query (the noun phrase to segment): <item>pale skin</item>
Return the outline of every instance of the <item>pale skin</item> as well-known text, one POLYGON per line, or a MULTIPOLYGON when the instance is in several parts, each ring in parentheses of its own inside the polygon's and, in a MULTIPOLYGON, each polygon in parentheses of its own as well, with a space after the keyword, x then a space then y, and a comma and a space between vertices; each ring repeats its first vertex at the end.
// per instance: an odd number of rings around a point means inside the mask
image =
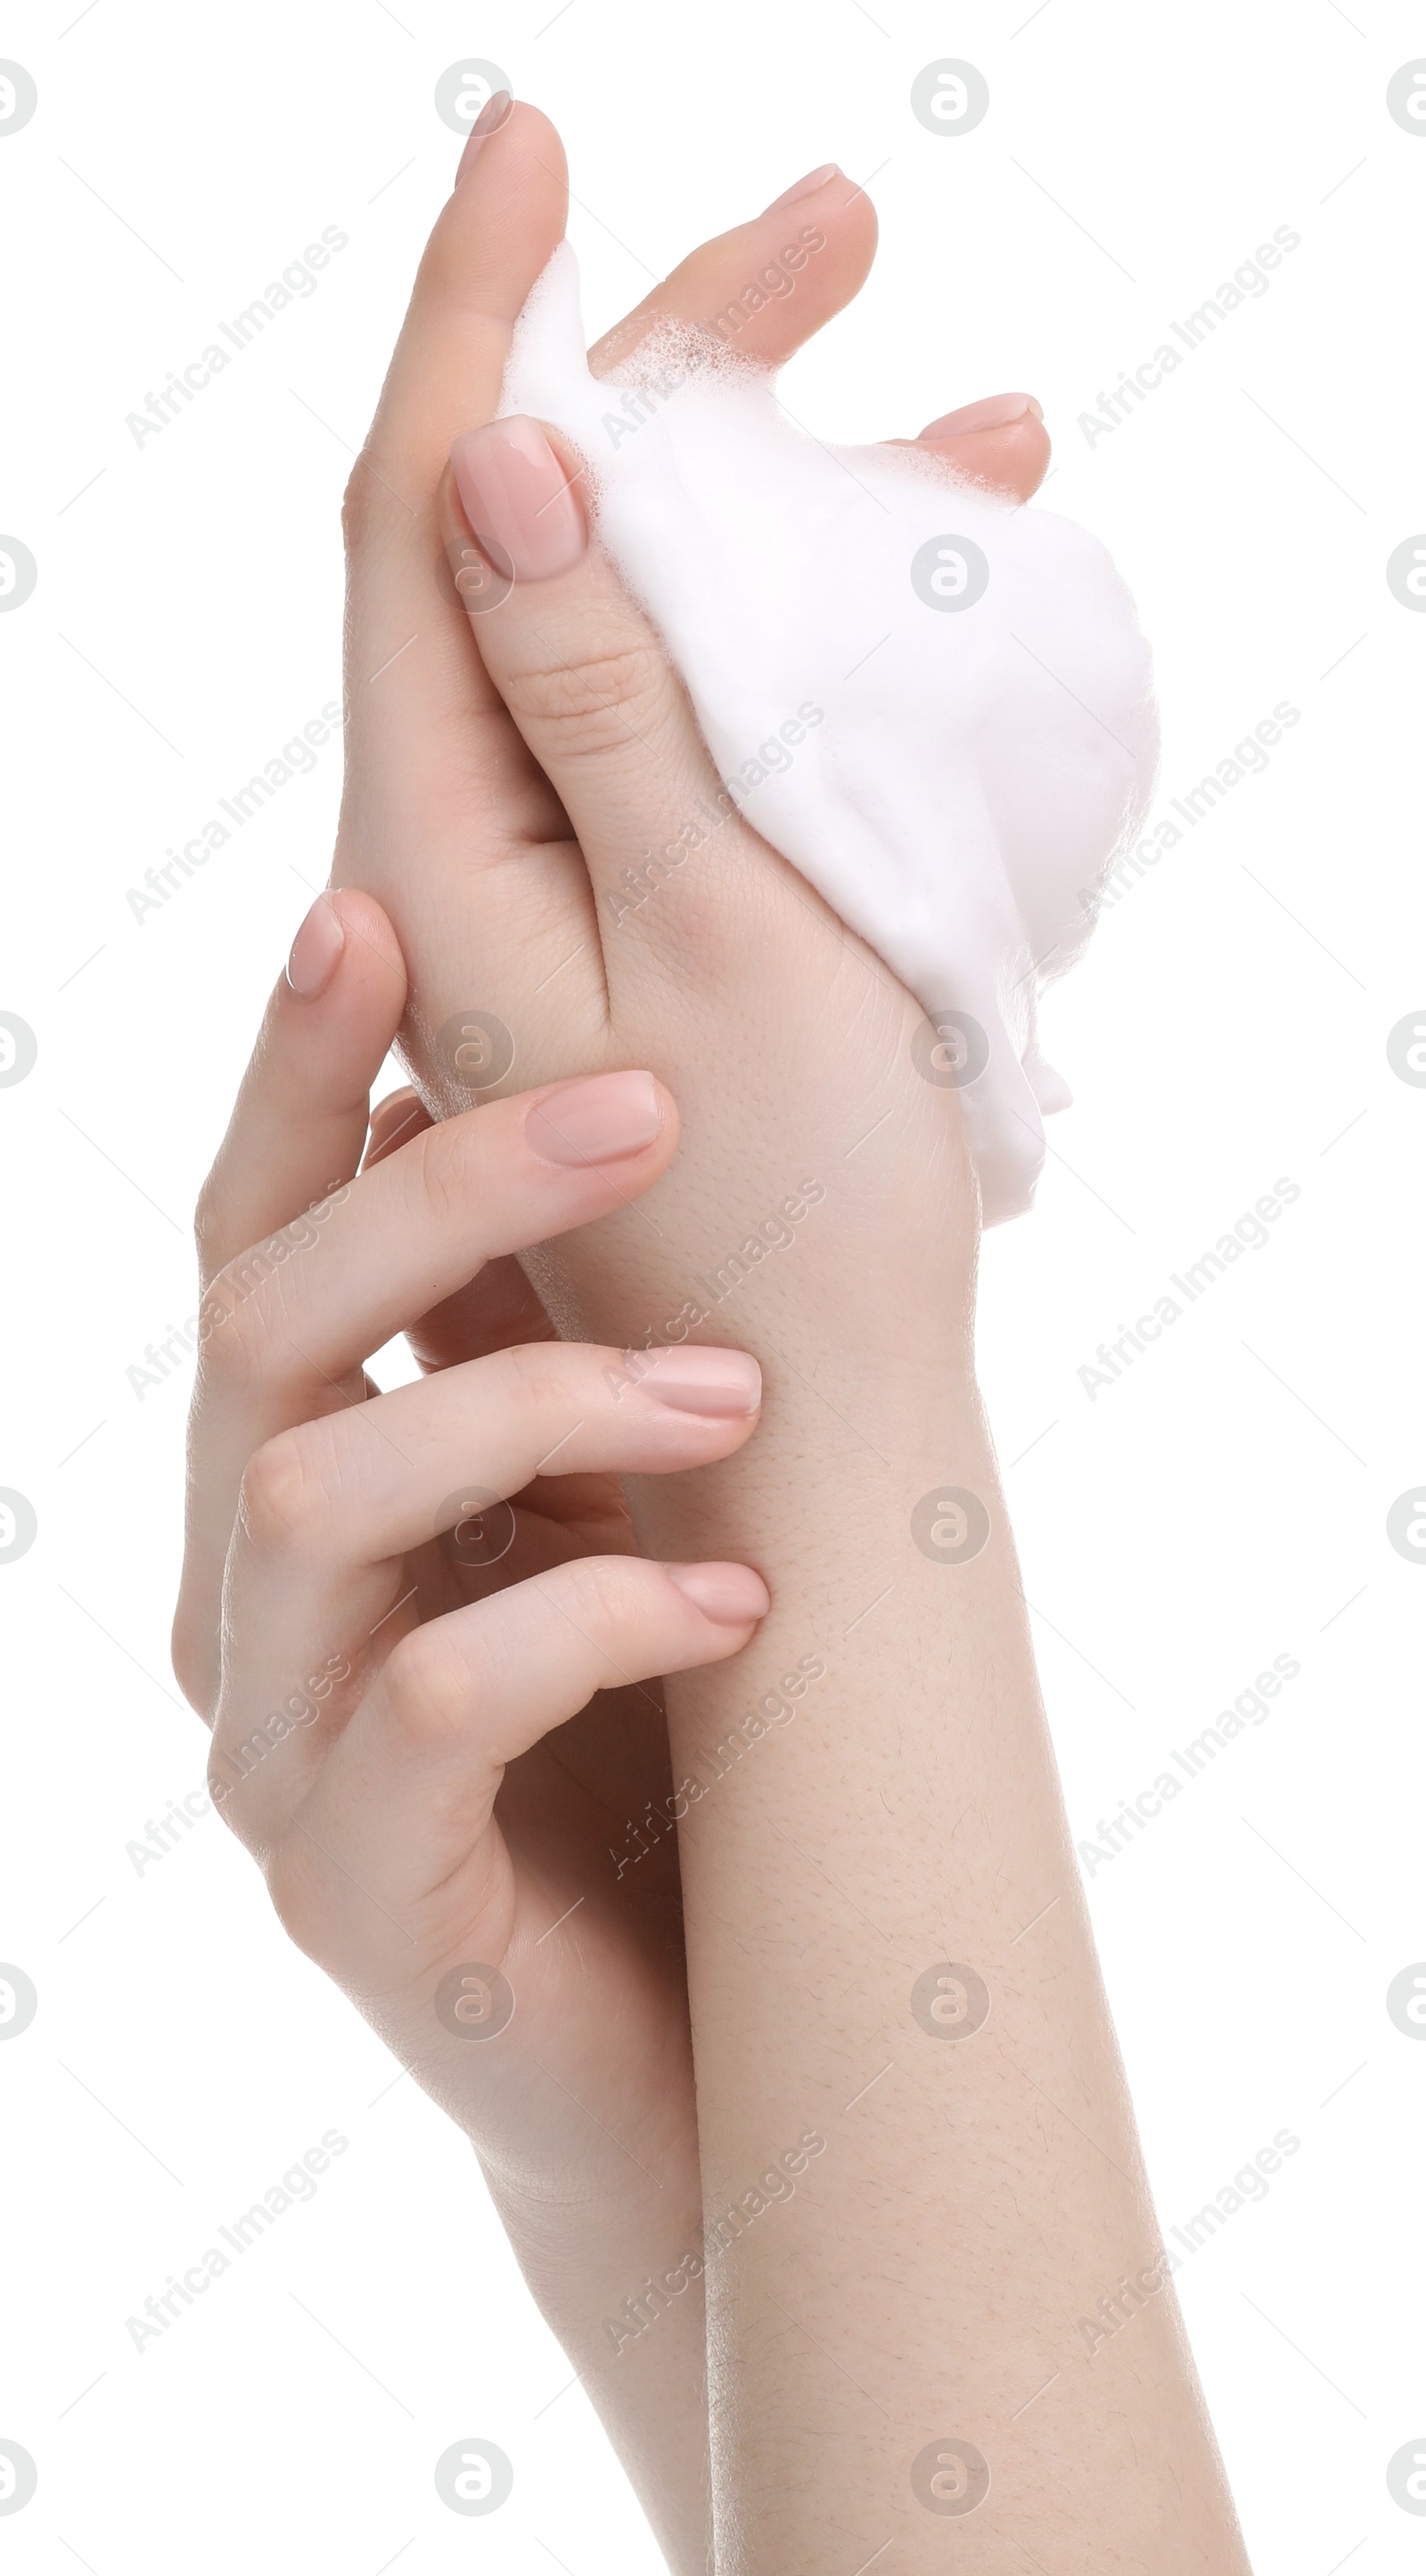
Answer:
MULTIPOLYGON (((717 785, 681 689, 568 496, 504 537, 518 577, 497 609, 468 620, 440 548, 499 536, 500 457, 467 436, 493 415, 511 323, 564 225, 563 156, 547 121, 520 107, 492 129, 437 224, 350 502, 349 768, 334 882, 350 890, 303 939, 334 957, 320 990, 279 993, 204 1208, 213 1271, 356 1167, 371 1077, 398 1022, 422 1093, 379 1112, 371 1174, 204 1350, 179 1670, 225 1746, 329 1655, 385 1621, 314 1723, 274 1747, 228 1808, 267 1866, 284 1918, 472 2135, 525 2272, 601 2409, 678 2576, 855 2576, 859 2568, 968 2568, 1237 2573, 1247 2566, 1176 2314, 1068 1841, 972 1354, 977 1204, 954 1095, 914 1069, 918 1007, 735 814, 631 908, 614 904, 629 859, 674 842, 717 785), (660 1083, 658 1135, 618 1161, 531 1172, 523 1113, 499 1096, 471 1113, 435 1033, 465 1011, 495 1016, 516 1042, 505 1093, 646 1066, 660 1083), (659 1400, 659 1366, 611 1390, 611 1354, 684 1339, 748 1349, 763 1368, 763 1413, 699 1420, 659 1400), (526 1502, 518 1546, 462 1609, 428 1535, 451 1489, 480 1476, 526 1502), (471 1958, 504 1969, 520 2008, 488 2045, 446 2039, 432 2004, 442 1972, 471 1958), (362 1358, 434 1306, 415 1338, 441 1384, 363 1404, 362 1358), (916 1510, 945 1485, 975 1495, 990 1524, 981 1553, 949 1563, 916 1510), (643 2299, 734 2197, 746 2215, 700 2283, 643 2299), (706 1785, 672 1831, 621 1872, 626 1825, 688 1778, 706 1785), (694 1287, 790 1204, 779 1244, 722 1300, 694 1287), (786 2197, 747 2191, 807 2133, 826 2139, 786 2197), (809 1657, 826 1669, 763 1734, 743 1723, 809 1657), (485 1356, 557 1329, 574 1348, 514 1362, 485 1356), (530 1493, 531 1471, 567 1432, 556 1475, 530 1493), (665 1568, 705 1568, 701 1607, 665 1568), (635 1689, 667 1675, 668 1722, 635 1689), (642 1566, 611 1480, 624 1473, 642 1566), (571 1645, 562 1583, 590 1634, 571 1645)), ((754 313, 739 345, 782 357, 860 286, 875 240, 867 199, 835 174, 796 203, 826 244, 791 296, 754 313)), ((604 364, 658 311, 705 325, 780 248, 789 217, 773 212, 695 254, 595 356, 604 364)), ((1045 471, 1045 432, 1031 407, 929 443, 1025 499, 1045 471)))

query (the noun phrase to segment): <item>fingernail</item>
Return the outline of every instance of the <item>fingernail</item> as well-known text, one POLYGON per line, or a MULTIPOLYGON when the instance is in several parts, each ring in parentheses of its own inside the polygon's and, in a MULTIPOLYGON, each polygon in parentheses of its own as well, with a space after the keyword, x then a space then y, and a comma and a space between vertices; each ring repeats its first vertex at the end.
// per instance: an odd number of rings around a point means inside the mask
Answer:
POLYGON ((833 177, 841 175, 839 166, 834 162, 820 166, 776 198, 763 210, 764 214, 770 214, 795 204, 825 186, 833 177))
POLYGON ((574 1082, 551 1094, 526 1115, 525 1134, 534 1153, 548 1163, 564 1167, 595 1166, 635 1155, 656 1140, 662 1123, 657 1089, 650 1073, 629 1071, 574 1082))
POLYGON ((926 426, 918 434, 921 440, 952 437, 960 434, 1008 426, 1028 415, 1043 420, 1042 407, 1034 397, 1023 393, 1009 393, 968 404, 941 417, 926 426))
POLYGON ((513 104, 512 94, 506 88, 493 92, 471 129, 457 167, 455 184, 459 185, 478 156, 489 136, 503 124, 513 104))
POLYGON ((327 985, 345 945, 345 932, 329 893, 318 896, 305 917, 292 944, 286 970, 288 985, 302 998, 315 998, 327 985))
POLYGON ((666 1565, 664 1569, 671 1582, 713 1623, 734 1627, 745 1626, 764 1617, 770 1607, 770 1594, 760 1575, 747 1566, 720 1564, 666 1565))
POLYGON ((567 475, 536 420, 518 415, 490 423, 456 440, 451 459, 458 492, 471 528, 500 571, 521 580, 541 580, 569 570, 583 555, 587 541, 587 521, 567 475))
POLYGON ((749 1354, 719 1348, 685 1348, 657 1350, 648 1355, 649 1365, 639 1378, 640 1390, 670 1409, 711 1419, 745 1418, 757 1410, 761 1400, 762 1378, 758 1364, 749 1354))

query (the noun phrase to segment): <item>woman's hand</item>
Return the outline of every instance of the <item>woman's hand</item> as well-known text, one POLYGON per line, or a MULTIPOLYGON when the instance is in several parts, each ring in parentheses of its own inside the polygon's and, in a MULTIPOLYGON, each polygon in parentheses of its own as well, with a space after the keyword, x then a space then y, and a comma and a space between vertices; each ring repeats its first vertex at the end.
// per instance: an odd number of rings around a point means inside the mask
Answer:
POLYGON ((700 2564, 706 2476, 701 2290, 691 2287, 655 2354, 616 2365, 599 2321, 639 2288, 654 2201, 695 2243, 700 2201, 673 1815, 678 1809, 657 1675, 738 1652, 768 1607, 761 1578, 742 1564, 658 1565, 635 1556, 618 1477, 706 1466, 739 1450, 757 1423, 759 1370, 741 1353, 686 1348, 635 1377, 620 1352, 556 1341, 513 1257, 532 1244, 639 1201, 666 1169, 677 1139, 674 1104, 648 1073, 618 1071, 505 1099, 434 1127, 409 1093, 377 1110, 361 1174, 368 1090, 402 1015, 406 974, 389 922, 369 897, 345 892, 314 907, 276 992, 199 1215, 205 1294, 192 1432, 188 1551, 175 1631, 175 1668, 213 1730, 212 1797, 260 1862, 286 1929, 352 1996, 411 2072, 469 2133, 533 2284, 628 2457, 677 2563, 700 2564), (381 1395, 362 1362, 405 1328, 427 1374, 381 1395))
MULTIPOLYGON (((1172 2304, 1045 1734, 1013 1547, 970 1364, 978 1204, 957 1103, 918 1006, 734 812, 656 638, 589 537, 572 463, 533 423, 492 422, 510 324, 562 226, 562 177, 544 121, 520 109, 488 137, 437 228, 352 500, 351 749, 337 874, 383 892, 400 925, 416 988, 402 1039, 430 1107, 447 1115, 484 1088, 645 1062, 678 1096, 684 1135, 656 1208, 622 1210, 525 1258, 563 1332, 658 1347, 710 1329, 753 1345, 769 1379, 764 1436, 717 1471, 634 1488, 635 1523, 656 1556, 754 1554, 778 1596, 746 1666, 685 1672, 668 1692, 676 1770, 720 1737, 727 1772, 680 1829, 706 2207, 717 2563, 742 2576, 818 2576, 898 2552, 908 2569, 945 2562, 936 2515, 976 2512, 972 2557, 1119 2571, 1246 2567, 1172 2304), (458 559, 485 537, 515 574, 469 622, 439 575, 436 438, 455 447, 447 530, 458 559), (808 1648, 825 1670, 814 1695, 759 1731, 726 1729, 808 1648), (1142 2294, 1129 2333, 1089 2357, 1075 2322, 1132 2272, 1142 2294), (774 2211, 753 2178, 805 2132, 826 2150, 774 2211)), ((793 217, 823 236, 815 283, 757 318, 795 341, 854 289, 870 245, 864 199, 833 178, 729 240, 723 308, 793 217)), ((1013 438, 1022 497, 1043 465, 1043 431, 1025 411, 984 440, 1013 438)), ((643 2271, 655 2276, 684 2250, 669 2211, 651 2205, 643 2271)), ((687 308, 677 273, 662 308, 712 323, 707 291, 687 308)), ((652 2315, 627 2356, 657 2352, 669 2318, 652 2315)))

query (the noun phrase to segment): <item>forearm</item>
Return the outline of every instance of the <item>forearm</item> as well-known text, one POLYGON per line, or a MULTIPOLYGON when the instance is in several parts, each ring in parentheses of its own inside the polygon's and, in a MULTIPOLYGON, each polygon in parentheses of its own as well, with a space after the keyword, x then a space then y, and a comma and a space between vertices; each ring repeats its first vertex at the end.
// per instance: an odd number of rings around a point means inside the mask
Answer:
MULTIPOLYGON (((1167 2279, 1044 1726, 1010 1533, 974 1391, 946 1373, 896 1388, 852 1367, 780 1379, 755 1453, 658 1500, 660 1548, 731 1533, 771 1580, 775 1611, 734 1666, 684 1677, 670 1692, 675 1774, 705 1783, 681 1830, 707 2220, 735 2205, 709 2247, 714 2482, 720 2576, 847 2576, 894 2537, 906 2570, 943 2564, 948 2512, 974 2509, 975 2565, 1000 2565, 997 2539, 1062 2570, 1238 2570, 1245 2564, 1167 2279), (978 1496, 991 1522, 985 1548, 961 1563, 937 1554, 937 1480, 978 1496), (783 2199, 756 2184, 808 2132, 826 2139, 783 2199), (809 1655, 827 1668, 796 1702, 783 1685, 809 1655)), ((939 1516, 942 1547, 959 1533, 953 1510, 939 1516)))
MULTIPOLYGON (((704 2299, 701 2275, 684 2260, 699 2244, 700 2201, 696 2150, 691 2144, 680 2161, 645 2179, 631 2169, 629 2184, 570 2206, 534 2202, 487 2168, 486 2183, 529 2287, 605 2426, 674 2576, 710 2576, 712 2558, 704 2299)), ((554 2403, 572 2402, 563 2390, 554 2403)))

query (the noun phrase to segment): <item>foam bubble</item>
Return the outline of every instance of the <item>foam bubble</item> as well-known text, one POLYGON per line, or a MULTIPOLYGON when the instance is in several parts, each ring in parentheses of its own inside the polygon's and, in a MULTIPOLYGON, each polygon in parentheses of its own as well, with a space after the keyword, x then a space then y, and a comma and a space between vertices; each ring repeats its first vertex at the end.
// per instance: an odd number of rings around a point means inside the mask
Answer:
POLYGON ((754 826, 885 960, 933 1018, 952 1011, 984 1031, 989 1058, 963 1093, 988 1223, 1028 1208, 1044 1155, 1043 1115, 1068 1105, 1071 1093, 1036 1044, 1036 994, 1080 954, 1092 928, 1097 887, 1147 807, 1159 750, 1149 657, 1128 592, 1100 541, 1065 518, 987 491, 920 449, 824 446, 779 408, 774 378, 694 331, 659 325, 606 381, 588 373, 574 252, 561 244, 518 322, 500 407, 550 421, 583 452, 600 538, 682 674, 715 764, 754 826))

